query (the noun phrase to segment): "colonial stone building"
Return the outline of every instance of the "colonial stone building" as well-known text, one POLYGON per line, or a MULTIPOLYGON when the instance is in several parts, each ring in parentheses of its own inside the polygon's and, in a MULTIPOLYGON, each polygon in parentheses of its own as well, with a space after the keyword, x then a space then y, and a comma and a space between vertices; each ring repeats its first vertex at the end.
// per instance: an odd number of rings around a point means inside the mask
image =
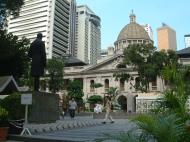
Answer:
MULTIPOLYGON (((136 104, 135 106, 136 101, 135 97, 139 94, 131 84, 133 84, 136 82, 125 82, 121 80, 117 80, 113 77, 115 73, 122 72, 127 72, 131 74, 136 78, 137 77, 137 73, 130 68, 122 65, 123 57, 123 49, 128 47, 129 44, 146 43, 153 43, 153 41, 149 38, 148 34, 144 29, 142 26, 137 23, 136 22, 136 16, 132 13, 130 16, 130 23, 123 28, 119 34, 119 35, 116 42, 115 43, 115 48, 109 47, 108 52, 108 56, 100 60, 96 65, 86 66, 75 66, 65 67, 65 71, 64 78, 66 83, 69 80, 80 80, 83 85, 83 90, 85 95, 84 99, 85 99, 95 94, 102 95, 100 96, 104 97, 106 93, 106 89, 110 87, 117 87, 119 91, 119 95, 118 95, 117 99, 122 99, 126 106, 125 110, 129 111, 133 111, 132 112, 136 110, 136 104), (95 83, 100 83, 104 86, 103 87, 97 88, 92 88, 91 85, 95 83)), ((163 91, 163 86, 162 82, 158 79, 154 81, 156 82, 151 83, 150 86, 151 90, 150 91, 155 93, 163 91)))
MULTIPOLYGON (((106 89, 110 87, 115 87, 119 90, 119 94, 115 100, 122 100, 125 106, 124 110, 128 112, 133 112, 137 111, 139 112, 143 112, 147 109, 153 106, 152 100, 154 100, 165 90, 165 86, 163 81, 158 77, 154 82, 150 83, 150 93, 143 94, 135 90, 133 86, 135 83, 135 78, 137 77, 137 73, 129 67, 122 65, 123 57, 123 49, 128 47, 129 44, 145 43, 154 43, 149 37, 147 33, 142 26, 136 23, 136 16, 132 13, 130 16, 130 23, 124 27, 121 31, 118 36, 117 41, 115 41, 115 48, 111 47, 108 48, 108 56, 100 60, 97 64, 93 65, 80 65, 80 63, 70 66, 65 67, 64 79, 66 83, 70 80, 79 80, 83 86, 83 91, 85 95, 84 98, 85 99, 95 94, 100 95, 103 97, 106 95, 106 89), (134 76, 134 81, 130 82, 125 82, 121 80, 116 80, 114 77, 114 73, 127 72, 134 76), (91 85, 95 83, 101 83, 104 87, 96 88, 92 88, 91 85)), ((180 58, 179 62, 185 64, 190 64, 190 50, 183 50, 179 52, 180 58)))

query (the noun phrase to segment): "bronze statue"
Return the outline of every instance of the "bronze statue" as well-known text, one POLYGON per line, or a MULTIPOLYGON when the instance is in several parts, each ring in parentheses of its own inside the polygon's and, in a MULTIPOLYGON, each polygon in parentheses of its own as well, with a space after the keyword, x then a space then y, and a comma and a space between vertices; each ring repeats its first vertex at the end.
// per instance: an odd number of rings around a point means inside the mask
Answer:
POLYGON ((31 44, 28 52, 28 56, 32 59, 31 68, 31 76, 34 77, 34 89, 35 91, 39 91, 40 80, 40 76, 43 76, 44 74, 44 69, 46 66, 46 58, 45 45, 43 41, 42 42, 42 37, 43 37, 41 33, 39 33, 38 32, 37 37, 31 44))

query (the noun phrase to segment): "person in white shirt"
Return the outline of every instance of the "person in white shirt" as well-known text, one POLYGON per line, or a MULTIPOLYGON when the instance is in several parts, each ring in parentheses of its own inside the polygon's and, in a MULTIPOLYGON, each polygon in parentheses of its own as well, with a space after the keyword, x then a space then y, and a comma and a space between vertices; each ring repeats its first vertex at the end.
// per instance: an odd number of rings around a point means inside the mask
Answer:
POLYGON ((102 105, 98 103, 97 103, 95 107, 94 108, 94 112, 97 113, 102 113, 102 105))

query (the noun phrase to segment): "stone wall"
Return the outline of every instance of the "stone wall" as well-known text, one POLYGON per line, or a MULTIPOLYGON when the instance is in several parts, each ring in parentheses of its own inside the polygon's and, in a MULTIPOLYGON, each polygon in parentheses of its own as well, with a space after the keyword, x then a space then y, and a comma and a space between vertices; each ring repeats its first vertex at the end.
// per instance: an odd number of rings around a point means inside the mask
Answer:
MULTIPOLYGON (((136 112, 139 113, 146 113, 153 109, 155 109, 163 100, 161 95, 156 95, 158 96, 138 96, 136 99, 136 112)), ((187 106, 188 111, 190 111, 190 97, 189 97, 186 104, 187 106)))
POLYGON ((53 94, 42 92, 34 92, 32 98, 32 104, 33 105, 29 106, 29 119, 28 117, 29 123, 35 122, 33 123, 43 123, 54 122, 59 119, 59 96, 57 94, 53 94))

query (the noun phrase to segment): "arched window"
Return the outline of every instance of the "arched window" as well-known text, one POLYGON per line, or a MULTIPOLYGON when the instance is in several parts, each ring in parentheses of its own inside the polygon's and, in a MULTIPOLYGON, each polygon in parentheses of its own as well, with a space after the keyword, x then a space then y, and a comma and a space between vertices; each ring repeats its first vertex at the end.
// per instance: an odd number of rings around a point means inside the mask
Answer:
POLYGON ((135 79, 135 87, 136 91, 139 89, 136 89, 140 87, 140 79, 141 78, 137 77, 135 79))
POLYGON ((157 90, 157 81, 155 77, 151 82, 152 84, 152 90, 155 91, 157 90))
POLYGON ((120 91, 124 91, 125 89, 125 81, 122 79, 120 79, 120 91))
POLYGON ((118 97, 117 101, 121 108, 121 110, 127 111, 127 98, 123 95, 122 95, 118 97))
POLYGON ((90 80, 90 92, 94 92, 94 82, 95 84, 94 80, 90 80))
POLYGON ((107 79, 105 79, 105 84, 104 82, 105 89, 108 89, 109 87, 109 80, 107 79))

